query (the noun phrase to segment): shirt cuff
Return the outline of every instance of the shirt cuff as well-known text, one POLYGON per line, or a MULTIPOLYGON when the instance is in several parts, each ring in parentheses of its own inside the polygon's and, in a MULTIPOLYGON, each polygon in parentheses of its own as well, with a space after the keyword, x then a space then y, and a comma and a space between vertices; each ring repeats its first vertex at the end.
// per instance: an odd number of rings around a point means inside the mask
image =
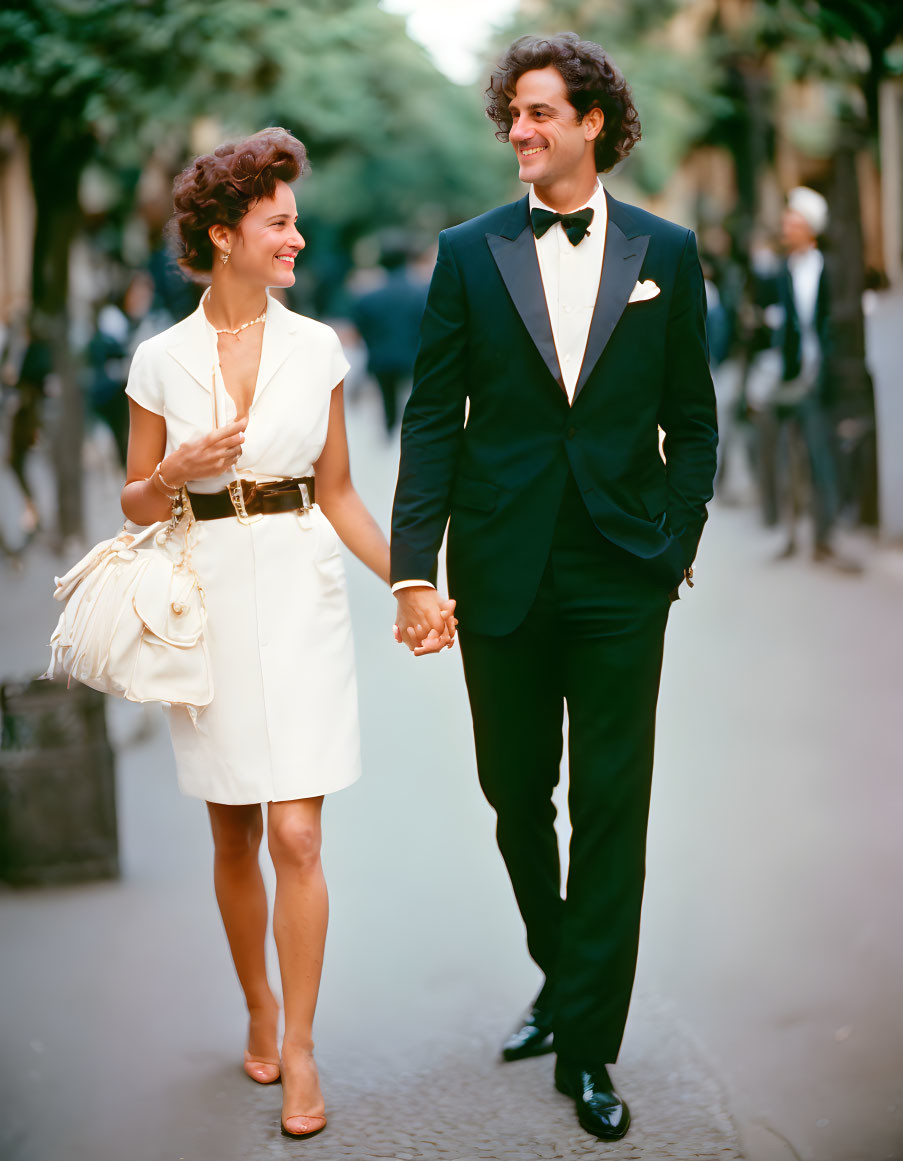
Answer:
POLYGON ((414 587, 427 587, 435 590, 435 586, 430 582, 426 580, 405 580, 394 583, 391 589, 393 595, 402 589, 414 587))

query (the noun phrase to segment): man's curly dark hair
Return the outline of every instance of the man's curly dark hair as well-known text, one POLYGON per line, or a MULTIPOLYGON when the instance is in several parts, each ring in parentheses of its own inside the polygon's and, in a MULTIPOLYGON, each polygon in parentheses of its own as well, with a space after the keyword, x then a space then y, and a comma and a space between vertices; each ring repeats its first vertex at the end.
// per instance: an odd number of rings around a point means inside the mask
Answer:
POLYGON ((211 154, 199 156, 176 178, 173 191, 175 213, 168 227, 168 234, 175 247, 179 264, 188 275, 205 274, 213 268, 213 245, 208 232, 210 226, 217 224, 235 227, 258 199, 273 197, 277 180, 292 183, 309 170, 305 146, 284 128, 267 128, 239 142, 222 144, 211 154))
POLYGON ((601 47, 594 42, 583 40, 574 32, 565 32, 549 37, 526 35, 513 42, 495 68, 486 91, 487 114, 498 126, 496 137, 506 142, 513 122, 508 108, 518 80, 526 72, 554 66, 563 77, 570 103, 575 107, 578 123, 591 108, 599 107, 604 115, 604 127, 595 143, 596 172, 606 172, 626 157, 641 136, 641 126, 628 84, 619 70, 601 47))

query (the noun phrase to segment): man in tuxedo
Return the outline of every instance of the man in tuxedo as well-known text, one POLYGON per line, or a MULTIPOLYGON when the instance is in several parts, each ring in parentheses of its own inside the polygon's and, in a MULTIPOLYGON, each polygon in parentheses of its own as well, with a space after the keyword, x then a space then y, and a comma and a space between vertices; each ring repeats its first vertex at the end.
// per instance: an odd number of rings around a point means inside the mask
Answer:
POLYGON ((442 233, 423 322, 413 390, 403 421, 400 470, 392 522, 392 580, 398 604, 396 638, 423 655, 452 642, 457 618, 482 788, 497 815, 497 838, 526 928, 528 950, 544 975, 542 990, 502 1051, 507 1060, 556 1051, 555 1084, 574 1099, 581 1125, 601 1139, 618 1139, 628 1130, 629 1112, 606 1071, 618 1056, 636 967, 656 706, 666 619, 681 580, 691 575, 716 466, 715 400, 707 362, 704 288, 693 233, 607 196, 597 177, 627 155, 641 132, 627 83, 601 48, 569 33, 547 39, 524 37, 514 43, 497 66, 487 92, 489 114, 515 152, 528 196, 442 233), (564 704, 568 709, 570 854, 564 900, 551 794, 559 778, 564 704), (437 555, 449 519, 448 576, 455 617, 436 591, 437 555))
MULTIPOLYGON (((860 565, 834 550, 833 530, 838 508, 838 480, 832 412, 835 403, 832 370, 832 340, 829 281, 824 254, 818 244, 828 225, 828 204, 822 195, 806 186, 791 189, 782 218, 782 240, 787 256, 779 276, 778 292, 784 316, 780 337, 782 361, 782 381, 771 403, 779 425, 785 462, 792 456, 794 433, 805 450, 805 466, 808 477, 813 528, 813 559, 850 573, 860 572, 860 565)), ((782 556, 791 556, 796 550, 797 513, 792 479, 785 481, 788 537, 782 556)), ((789 463, 783 463, 785 475, 790 476, 789 463)))

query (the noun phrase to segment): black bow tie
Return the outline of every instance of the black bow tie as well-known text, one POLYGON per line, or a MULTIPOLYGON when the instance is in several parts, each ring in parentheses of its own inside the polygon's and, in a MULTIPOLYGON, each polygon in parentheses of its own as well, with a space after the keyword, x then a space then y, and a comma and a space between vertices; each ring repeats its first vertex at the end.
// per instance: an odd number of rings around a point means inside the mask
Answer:
POLYGON ((532 209, 530 214, 532 229, 536 238, 540 238, 557 222, 561 222, 564 231, 572 246, 577 246, 588 233, 594 214, 594 210, 588 207, 569 213, 563 214, 536 207, 532 209))

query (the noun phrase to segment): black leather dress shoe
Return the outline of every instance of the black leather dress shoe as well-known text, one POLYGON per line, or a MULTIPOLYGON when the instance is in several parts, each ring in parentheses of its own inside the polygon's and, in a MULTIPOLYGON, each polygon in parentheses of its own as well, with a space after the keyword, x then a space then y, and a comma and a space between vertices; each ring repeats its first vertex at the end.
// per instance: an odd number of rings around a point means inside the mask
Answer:
POLYGON ((543 1055, 553 1051, 552 1023, 550 1014, 538 1005, 534 1004, 518 1026, 510 1035, 502 1046, 502 1058, 509 1062, 531 1057, 543 1055))
POLYGON ((578 1121, 584 1130, 602 1140, 619 1140, 627 1133, 630 1123, 630 1115, 628 1107, 615 1090, 605 1067, 601 1066, 586 1068, 570 1065, 557 1060, 555 1070, 555 1085, 559 1091, 575 1100, 578 1121))

